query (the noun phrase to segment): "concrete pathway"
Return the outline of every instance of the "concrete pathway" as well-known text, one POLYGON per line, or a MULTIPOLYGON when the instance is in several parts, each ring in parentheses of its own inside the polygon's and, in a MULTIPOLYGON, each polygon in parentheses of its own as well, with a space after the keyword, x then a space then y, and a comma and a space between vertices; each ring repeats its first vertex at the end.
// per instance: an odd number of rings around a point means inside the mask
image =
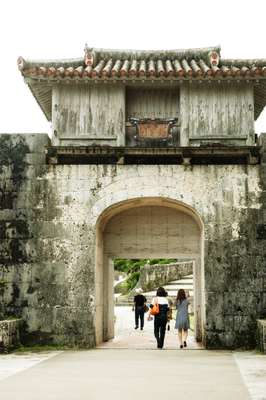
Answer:
POLYGON ((131 400, 141 398, 152 400, 159 398, 170 400, 180 398, 188 398, 200 400, 223 400, 229 398, 236 400, 246 400, 251 398, 233 356, 230 352, 220 352, 201 350, 196 351, 152 350, 141 351, 131 350, 111 350, 67 351, 40 363, 34 367, 0 381, 0 393, 1 399, 8 400, 93 400, 106 399, 111 400, 124 399, 131 400))
MULTIPOLYGON (((115 339, 102 343, 98 348, 127 349, 153 349, 157 347, 156 339, 154 337, 154 321, 148 321, 145 314, 144 330, 135 330, 134 312, 132 311, 132 307, 120 306, 115 306, 115 315, 116 319, 115 324, 115 339)), ((165 344, 165 349, 178 349, 177 331, 174 328, 175 322, 173 319, 170 323, 170 331, 166 331, 165 344)), ((194 333, 190 330, 187 342, 189 349, 197 349, 201 348, 201 344, 197 343, 194 339, 194 333)))
MULTIPOLYGON (((5 355, 0 355, 0 381, 6 378, 24 370, 32 367, 39 363, 55 356, 61 352, 55 351, 48 351, 50 352, 32 353, 34 352, 24 353, 13 353, 5 355)), ((1 395, 0 398, 1 400, 1 395)))
POLYGON ((239 368, 243 379, 245 383, 249 390, 252 400, 266 400, 266 356, 255 352, 234 352, 233 355, 237 364, 239 368))
POLYGON ((73 351, 0 355, 0 400, 99 400, 107 398, 109 400, 131 400, 141 398, 148 400, 158 398, 169 400, 180 398, 188 398, 200 400, 223 400, 229 398, 235 400, 266 400, 266 357, 254 352, 243 352, 209 351, 200 349, 194 341, 192 332, 190 332, 187 349, 179 350, 177 343, 176 333, 172 324, 170 332, 167 332, 164 350, 157 350, 153 332, 153 322, 145 322, 144 331, 134 330, 134 313, 128 308, 120 307, 116 309, 117 320, 116 325, 116 339, 105 344, 99 349, 84 351, 73 351))

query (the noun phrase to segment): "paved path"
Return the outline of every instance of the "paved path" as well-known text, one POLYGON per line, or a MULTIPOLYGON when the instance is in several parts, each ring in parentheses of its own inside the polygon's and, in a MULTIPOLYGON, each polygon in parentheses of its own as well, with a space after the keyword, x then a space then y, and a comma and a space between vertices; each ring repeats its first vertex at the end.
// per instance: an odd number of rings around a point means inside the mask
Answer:
MULTIPOLYGON (((132 307, 118 306, 115 309, 116 322, 115 323, 115 338, 100 345, 99 348, 106 348, 146 349, 153 349, 157 347, 156 340, 153 333, 154 325, 153 321, 147 321, 145 315, 145 323, 143 331, 134 329, 135 324, 134 319, 134 312, 132 312, 132 307)), ((174 328, 175 321, 173 319, 170 324, 170 331, 166 331, 165 344, 165 349, 178 349, 177 331, 174 328)), ((189 349, 197 349, 202 348, 200 344, 195 342, 193 332, 189 330, 188 345, 189 349)))
MULTIPOLYGON (((21 371, 32 367, 41 362, 46 360, 59 354, 61 352, 55 351, 48 351, 50 352, 33 353, 35 352, 23 353, 13 353, 5 355, 0 355, 0 381, 21 371)), ((0 398, 2 400, 1 395, 0 398)))
POLYGON ((246 352, 234 352, 233 355, 242 375, 243 379, 249 390, 252 400, 266 400, 266 356, 255 352, 246 352))
POLYGON ((106 349, 99 349, 84 351, 51 352, 38 354, 13 354, 0 356, 0 400, 99 400, 107 398, 109 400, 131 400, 141 398, 148 400, 159 398, 170 400, 180 398, 188 398, 200 400, 224 400, 228 398, 235 400, 266 400, 266 357, 252 352, 207 351, 199 349, 193 339, 193 335, 189 335, 189 349, 178 350, 176 335, 174 329, 167 333, 165 350, 157 350, 153 334, 153 323, 146 322, 144 332, 134 330, 134 314, 128 309, 122 307, 117 311, 116 339, 106 344, 106 349))
POLYGON ((142 397, 148 400, 159 398, 170 400, 180 398, 188 398, 200 400, 224 400, 228 398, 236 400, 246 400, 250 398, 232 354, 228 352, 213 352, 202 350, 196 351, 150 350, 146 351, 126 350, 90 350, 92 351, 64 352, 33 367, 0 382, 0 389, 1 399, 8 400, 96 400, 108 398, 108 400, 121 399, 134 400, 142 397))

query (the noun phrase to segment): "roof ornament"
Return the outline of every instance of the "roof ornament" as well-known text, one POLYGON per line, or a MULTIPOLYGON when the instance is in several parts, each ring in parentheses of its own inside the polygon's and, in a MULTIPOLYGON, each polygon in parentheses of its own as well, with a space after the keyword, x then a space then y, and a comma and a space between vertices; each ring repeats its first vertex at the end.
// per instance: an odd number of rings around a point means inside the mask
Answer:
POLYGON ((23 71, 25 64, 25 59, 24 61, 23 57, 20 56, 17 60, 18 69, 21 71, 23 71))
POLYGON ((85 50, 84 61, 86 66, 93 66, 93 65, 95 61, 95 53, 93 49, 88 47, 87 43, 86 42, 84 52, 85 50))
POLYGON ((217 67, 219 63, 220 58, 220 54, 219 56, 218 52, 214 51, 210 51, 208 54, 209 61, 211 66, 215 66, 217 67))

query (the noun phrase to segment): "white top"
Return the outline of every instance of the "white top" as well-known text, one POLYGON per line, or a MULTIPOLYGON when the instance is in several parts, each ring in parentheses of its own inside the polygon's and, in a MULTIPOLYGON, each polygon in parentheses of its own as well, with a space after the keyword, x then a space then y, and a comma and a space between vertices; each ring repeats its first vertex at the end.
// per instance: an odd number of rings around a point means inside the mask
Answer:
POLYGON ((166 297, 157 296, 152 299, 152 303, 153 305, 156 304, 165 305, 169 305, 168 300, 166 297))

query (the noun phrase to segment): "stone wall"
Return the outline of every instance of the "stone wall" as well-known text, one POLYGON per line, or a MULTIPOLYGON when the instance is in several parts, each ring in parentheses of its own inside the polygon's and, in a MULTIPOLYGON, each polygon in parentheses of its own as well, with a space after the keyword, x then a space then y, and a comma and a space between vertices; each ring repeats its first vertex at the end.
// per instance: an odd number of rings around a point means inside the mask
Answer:
MULTIPOLYGON (((262 134, 260 138, 261 152, 261 165, 257 167, 260 179, 258 190, 259 197, 255 200, 253 195, 247 195, 245 201, 241 200, 238 204, 233 200, 232 209, 239 208, 239 216, 232 218, 231 225, 222 229, 224 214, 231 214, 225 205, 217 210, 217 221, 221 220, 216 227, 214 236, 206 235, 205 246, 205 261, 206 304, 207 322, 206 328, 209 347, 222 347, 224 343, 229 347, 256 347, 256 320, 258 316, 265 317, 266 313, 266 192, 266 135, 262 134)), ((233 187, 229 196, 235 196, 236 191, 233 187)), ((247 186, 254 184, 247 178, 247 186)))
POLYGON ((20 319, 15 319, 13 320, 4 320, 0 321, 0 353, 3 352, 8 352, 9 350, 14 348, 20 345, 20 337, 19 333, 21 321, 20 319))
POLYGON ((177 262, 179 263, 174 263, 163 265, 159 264, 149 265, 145 265, 140 271, 140 277, 137 286, 141 288, 145 291, 151 290, 159 286, 162 286, 171 281, 175 280, 180 279, 185 276, 193 273, 193 262, 177 262))
POLYGON ((49 179, 49 169, 45 162, 45 147, 50 144, 48 136, 40 134, 32 135, 10 135, 2 134, 0 138, 0 231, 1 238, 0 249, 0 318, 18 317, 23 319, 22 333, 22 343, 63 343, 71 345, 94 346, 93 308, 89 305, 94 293, 94 266, 88 253, 87 235, 85 224, 80 223, 78 216, 71 222, 71 217, 62 220, 62 209, 72 202, 73 192, 67 195, 59 189, 63 180, 67 186, 68 180, 67 175, 58 176, 58 180, 49 179), (82 251, 86 246, 86 258, 82 251))
POLYGON ((257 323, 257 346, 258 348, 261 352, 266 354, 266 320, 258 320, 257 323))
POLYGON ((24 342, 51 342, 92 347, 95 343, 95 244, 96 222, 104 211, 120 202, 138 198, 156 197, 171 199, 194 208, 204 224, 204 272, 206 308, 206 320, 205 343, 208 348, 231 348, 241 346, 255 346, 256 319, 266 317, 266 259, 265 230, 266 134, 263 140, 262 165, 197 165, 193 166, 169 165, 45 165, 45 146, 49 144, 47 135, 0 135, 0 232, 1 236, 0 259, 0 317, 17 316, 24 320, 24 333, 22 338, 24 342))

